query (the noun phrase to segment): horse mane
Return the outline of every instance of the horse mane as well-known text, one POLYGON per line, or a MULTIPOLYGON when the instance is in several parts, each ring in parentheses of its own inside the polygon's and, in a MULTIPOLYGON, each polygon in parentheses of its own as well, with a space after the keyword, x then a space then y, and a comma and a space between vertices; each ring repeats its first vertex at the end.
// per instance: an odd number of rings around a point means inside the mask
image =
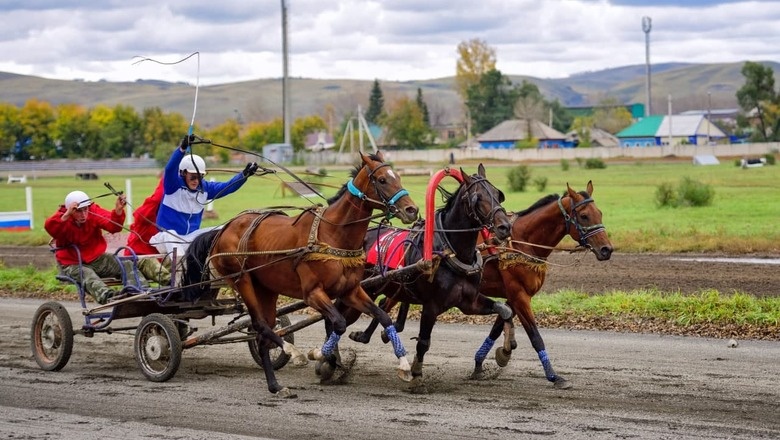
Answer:
POLYGON ((559 196, 558 194, 552 194, 545 196, 540 199, 528 208, 524 210, 518 212, 515 214, 519 217, 526 215, 536 210, 553 202, 558 200, 559 196))
POLYGON ((185 252, 184 259, 185 263, 182 278, 183 286, 181 294, 185 299, 192 300, 197 299, 210 289, 207 285, 196 285, 208 279, 209 272, 205 263, 208 257, 214 239, 220 231, 219 229, 214 229, 195 237, 185 252))
MULTIPOLYGON (((347 190, 347 186, 346 181, 335 195, 326 200, 328 205, 333 203, 339 199, 347 190)), ((363 164, 362 163, 355 166, 350 172, 350 177, 355 178, 362 168, 363 164)), ((367 156, 374 161, 383 162, 375 153, 371 153, 367 156)))

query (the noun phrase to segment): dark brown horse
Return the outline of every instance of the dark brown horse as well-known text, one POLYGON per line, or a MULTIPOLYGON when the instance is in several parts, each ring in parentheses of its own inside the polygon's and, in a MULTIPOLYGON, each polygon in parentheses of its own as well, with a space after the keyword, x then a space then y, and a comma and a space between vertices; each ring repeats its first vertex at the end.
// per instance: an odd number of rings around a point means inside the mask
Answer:
MULTIPOLYGON (((509 218, 501 204, 505 196, 486 179, 484 168, 480 163, 477 174, 469 176, 461 171, 462 183, 456 192, 448 197, 446 205, 435 212, 434 216, 416 224, 415 230, 420 232, 427 222, 434 222, 433 249, 438 264, 432 274, 419 273, 401 281, 388 281, 363 286, 374 298, 385 294, 387 307, 397 302, 418 304, 422 305, 420 328, 412 370, 412 392, 426 392, 423 377, 423 359, 430 347, 432 331, 439 315, 454 307, 469 315, 499 314, 498 320, 511 319, 511 310, 501 302, 497 302, 478 293, 482 274, 482 258, 476 247, 478 238, 483 228, 490 228, 500 240, 508 239, 510 228, 509 218)), ((409 234, 408 238, 398 239, 392 236, 392 243, 388 245, 388 228, 370 228, 366 238, 365 250, 392 255, 405 253, 404 266, 412 267, 423 258, 424 237, 421 232, 409 234)), ((377 262, 368 261, 366 275, 382 274, 385 269, 381 267, 385 259, 378 257, 377 262)), ((360 332, 352 332, 349 337, 360 342, 368 342, 369 334, 364 339, 360 332)), ((392 342, 394 336, 385 332, 384 336, 392 342)), ((376 328, 375 320, 367 332, 376 328)))
MULTIPOLYGON (((213 272, 222 277, 238 292, 247 308, 257 339, 269 392, 289 395, 289 390, 278 385, 268 351, 276 345, 297 358, 302 356, 272 330, 276 321, 278 295, 301 299, 304 303, 321 313, 333 326, 334 331, 322 348, 322 356, 331 365, 336 363, 335 351, 340 337, 346 330, 346 321, 331 302, 336 299, 379 320, 388 334, 395 334, 390 317, 373 302, 360 285, 363 276, 365 256, 363 242, 373 211, 379 209, 398 218, 407 225, 418 218, 418 209, 401 184, 400 178, 383 159, 381 153, 367 155, 361 154, 362 164, 353 171, 352 177, 329 202, 326 208, 313 206, 294 218, 272 210, 242 213, 227 223, 219 233, 212 236, 208 258, 213 272)), ((405 350, 399 339, 394 337, 394 351, 399 361, 399 377, 411 381, 410 369, 405 350)), ((202 250, 205 246, 194 242, 189 248, 202 250)))
MULTIPOLYGON (((496 255, 486 256, 480 292, 486 296, 506 298, 513 311, 519 318, 541 362, 547 379, 560 388, 569 388, 568 382, 554 371, 545 348, 544 342, 539 332, 531 305, 531 299, 541 288, 545 280, 548 256, 567 234, 581 246, 593 252, 599 261, 609 260, 613 247, 602 224, 602 214, 592 199, 593 185, 589 180, 586 192, 576 192, 567 184, 566 193, 560 196, 554 194, 541 199, 529 208, 513 215, 511 244, 496 255)), ((482 346, 476 353, 473 377, 478 378, 483 374, 483 362, 497 338, 506 327, 504 346, 496 349, 496 361, 502 367, 508 363, 512 351, 517 345, 510 321, 497 320, 482 346)))

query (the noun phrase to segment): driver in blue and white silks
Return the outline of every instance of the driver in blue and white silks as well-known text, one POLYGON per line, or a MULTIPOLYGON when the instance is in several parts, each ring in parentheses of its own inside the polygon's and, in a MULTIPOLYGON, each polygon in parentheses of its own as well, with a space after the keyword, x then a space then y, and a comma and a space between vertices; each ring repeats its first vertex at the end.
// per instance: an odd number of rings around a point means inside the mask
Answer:
POLYGON ((195 237, 216 227, 200 229, 205 206, 212 201, 232 193, 239 189, 259 168, 255 162, 248 163, 244 169, 227 182, 213 182, 205 180, 206 168, 205 161, 199 156, 188 151, 195 136, 189 135, 184 138, 172 154, 164 170, 163 184, 164 188, 164 195, 158 211, 156 222, 161 231, 150 238, 150 242, 160 253, 171 254, 175 249, 177 258, 182 258, 188 246, 195 237))

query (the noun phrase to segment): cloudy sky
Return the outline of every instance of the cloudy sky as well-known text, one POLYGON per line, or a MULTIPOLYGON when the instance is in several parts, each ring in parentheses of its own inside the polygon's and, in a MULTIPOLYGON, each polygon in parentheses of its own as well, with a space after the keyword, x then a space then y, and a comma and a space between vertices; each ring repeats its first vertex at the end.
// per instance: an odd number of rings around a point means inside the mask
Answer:
MULTIPOLYGON (((458 43, 478 37, 496 50, 499 70, 506 74, 554 78, 580 72, 645 62, 645 35, 642 30, 642 16, 652 17, 651 62, 699 62, 780 61, 780 1, 701 0, 286 0, 288 15, 289 75, 294 77, 399 80, 428 79, 454 75, 458 43)), ((282 76, 281 0, 0 0, 0 71, 52 78, 121 81, 156 79, 206 85, 282 76), (175 66, 148 62, 134 63, 141 56, 172 63, 196 51, 201 54, 175 66)))

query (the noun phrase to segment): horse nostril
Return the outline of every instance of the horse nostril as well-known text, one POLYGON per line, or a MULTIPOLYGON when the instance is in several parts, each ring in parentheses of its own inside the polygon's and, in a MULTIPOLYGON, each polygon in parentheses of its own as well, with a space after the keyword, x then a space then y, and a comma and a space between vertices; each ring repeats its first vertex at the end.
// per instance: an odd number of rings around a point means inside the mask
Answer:
POLYGON ((608 246, 605 246, 601 248, 601 255, 606 259, 608 259, 610 257, 613 250, 612 248, 608 246))
POLYGON ((408 216, 412 218, 416 218, 418 215, 419 211, 417 207, 415 206, 410 206, 405 209, 408 216))

